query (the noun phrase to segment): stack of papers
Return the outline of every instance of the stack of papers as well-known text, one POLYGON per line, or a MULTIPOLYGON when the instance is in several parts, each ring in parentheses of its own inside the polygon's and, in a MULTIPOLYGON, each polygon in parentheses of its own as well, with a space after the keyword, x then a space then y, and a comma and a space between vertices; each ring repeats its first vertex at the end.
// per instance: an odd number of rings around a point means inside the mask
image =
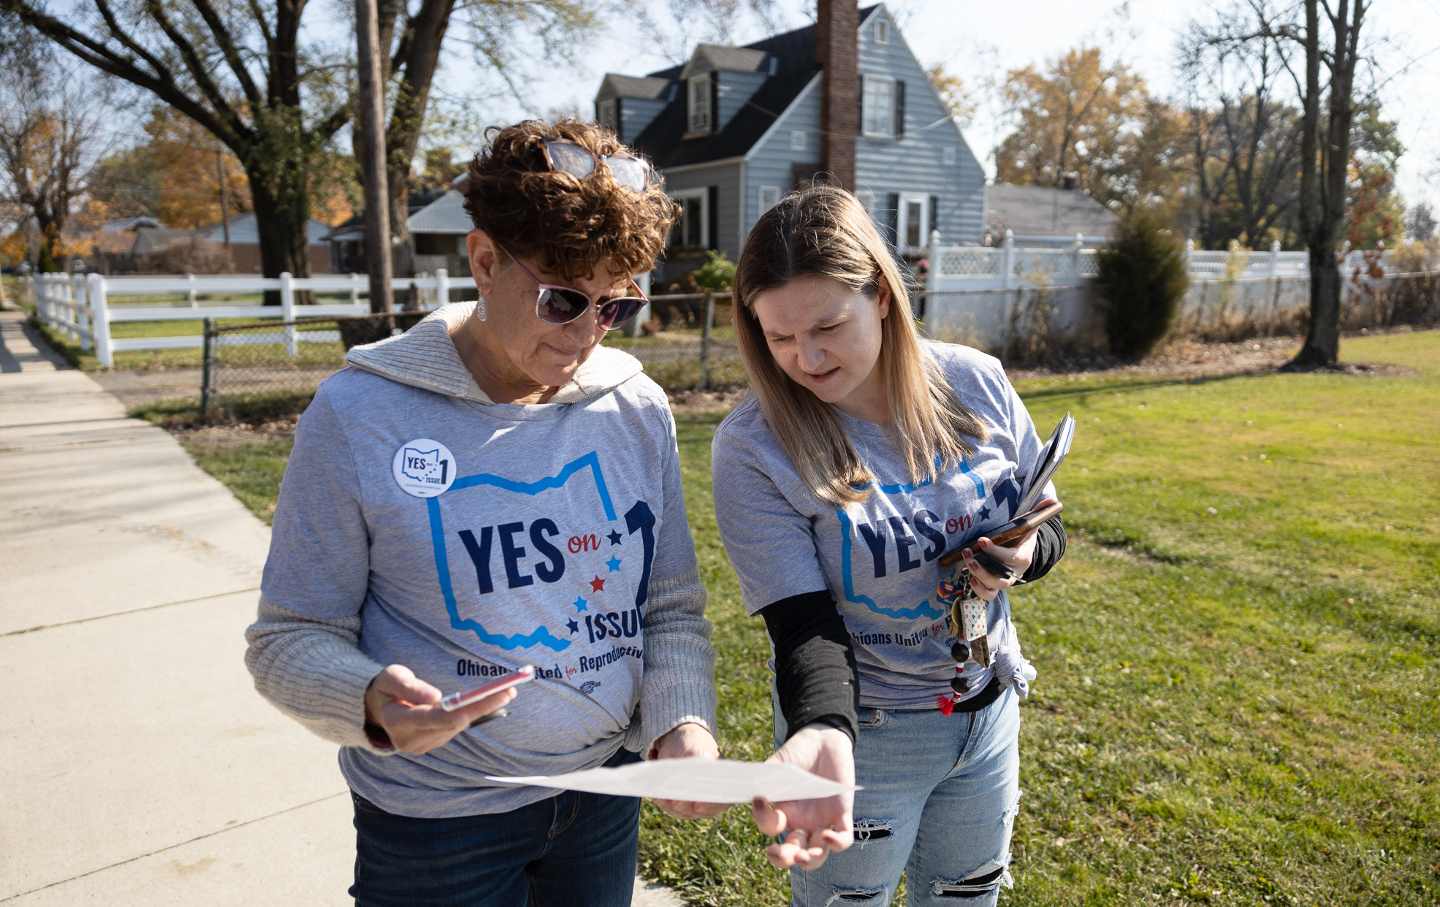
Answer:
POLYGON ((1027 486, 1014 513, 1019 514, 1029 513, 1042 497, 1045 487, 1070 451, 1075 429, 1075 419, 1068 412, 1060 421, 1042 448, 1037 468, 1033 476, 1029 478, 1027 486))

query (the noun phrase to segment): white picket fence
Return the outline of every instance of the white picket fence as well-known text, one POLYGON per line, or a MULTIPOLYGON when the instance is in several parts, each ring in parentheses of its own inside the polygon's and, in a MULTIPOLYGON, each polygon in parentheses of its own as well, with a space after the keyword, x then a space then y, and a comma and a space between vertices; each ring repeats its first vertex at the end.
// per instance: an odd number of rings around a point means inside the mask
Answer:
MULTIPOLYGON (((112 325, 125 322, 172 322, 205 319, 272 319, 289 323, 300 317, 343 317, 369 314, 367 276, 352 274, 294 278, 287 272, 274 279, 253 275, 107 277, 99 274, 75 275, 44 273, 33 276, 33 295, 39 319, 88 351, 93 349, 102 367, 113 367, 115 353, 136 350, 201 348, 202 334, 124 338, 112 337, 112 325), (267 306, 262 303, 209 303, 201 297, 246 295, 278 290, 280 306, 267 306), (306 292, 348 296, 348 303, 298 304, 296 295, 306 292), (146 303, 123 304, 124 297, 171 295, 185 300, 176 304, 146 303)), ((471 276, 452 278, 442 269, 431 275, 393 279, 392 286, 398 290, 418 290, 427 311, 450 297, 451 289, 475 289, 471 276)), ((289 324, 283 333, 287 355, 296 356, 300 342, 337 342, 336 331, 299 331, 289 324)))
MULTIPOLYGON (((938 230, 930 236, 925 286, 925 326, 933 336, 956 336, 992 349, 1008 344, 1022 296, 1033 291, 1045 291, 1053 308, 1048 326, 1059 336, 1079 333, 1092 318, 1094 302, 1087 290, 1097 273, 1098 247, 1077 235, 1066 248, 1039 248, 1027 246, 1008 233, 1000 247, 944 245, 938 230)), ((1187 243, 1186 258, 1192 286, 1182 307, 1182 319, 1195 318, 1218 307, 1238 315, 1247 312, 1272 316, 1277 306, 1304 306, 1307 297, 1294 291, 1304 286, 1309 277, 1308 252, 1282 252, 1277 241, 1267 250, 1199 251, 1187 243)), ((1342 274, 1368 270, 1370 252, 1350 251, 1341 264, 1342 274)), ((1390 252, 1379 256, 1378 263, 1386 272, 1393 261, 1390 252)))
MULTIPOLYGON (((1098 247, 1078 235, 1064 248, 1036 248, 1023 246, 1008 232, 1002 245, 998 247, 943 245, 939 231, 934 231, 928 251, 927 292, 938 293, 970 290, 1013 289, 1042 283, 1053 288, 1072 286, 1096 275, 1098 247)), ((1267 252, 1238 249, 1228 251, 1199 251, 1187 244, 1187 263, 1192 279, 1207 279, 1308 276, 1308 252, 1282 252, 1277 240, 1267 252)), ((1349 258, 1359 261, 1364 252, 1349 252, 1349 258)))

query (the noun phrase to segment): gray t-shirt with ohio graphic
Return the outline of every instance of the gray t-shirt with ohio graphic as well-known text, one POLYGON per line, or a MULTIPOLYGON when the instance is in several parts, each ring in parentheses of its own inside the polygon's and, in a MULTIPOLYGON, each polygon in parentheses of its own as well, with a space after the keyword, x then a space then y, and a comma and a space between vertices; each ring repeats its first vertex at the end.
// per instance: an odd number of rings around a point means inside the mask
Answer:
MULTIPOLYGON (((860 458, 878 482, 865 500, 842 507, 816 498, 803 483, 753 397, 740 404, 718 428, 712 448, 715 508, 722 539, 739 577, 746 609, 751 615, 777 600, 826 589, 834 595, 853 644, 859 669, 861 705, 880 708, 933 708, 955 674, 946 610, 936 600, 940 555, 965 545, 1012 517, 1025 481, 1038 462, 1041 444, 1029 415, 998 360, 971 347, 927 342, 924 349, 937 361, 957 398, 991 428, 990 438, 963 462, 947 468, 936 481, 913 482, 886 428, 836 412, 860 458)), ((989 605, 990 650, 1019 645, 1004 592, 989 605)), ((988 683, 991 671, 970 665, 966 673, 972 696, 988 683)))

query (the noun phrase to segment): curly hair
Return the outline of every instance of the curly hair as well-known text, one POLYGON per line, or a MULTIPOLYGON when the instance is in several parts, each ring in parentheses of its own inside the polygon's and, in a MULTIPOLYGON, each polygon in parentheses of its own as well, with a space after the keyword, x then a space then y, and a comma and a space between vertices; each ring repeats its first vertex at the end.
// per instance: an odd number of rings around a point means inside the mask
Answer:
POLYGON ((543 269, 569 280, 594 278, 597 264, 605 260, 616 273, 632 274, 652 269, 681 208, 666 195, 658 179, 640 193, 620 187, 603 165, 583 179, 548 168, 543 143, 547 140, 571 141, 598 156, 633 153, 609 129, 570 118, 552 124, 532 119, 502 128, 493 126, 485 133, 489 145, 474 157, 468 168, 464 207, 475 226, 496 239, 512 254, 537 258, 543 269))

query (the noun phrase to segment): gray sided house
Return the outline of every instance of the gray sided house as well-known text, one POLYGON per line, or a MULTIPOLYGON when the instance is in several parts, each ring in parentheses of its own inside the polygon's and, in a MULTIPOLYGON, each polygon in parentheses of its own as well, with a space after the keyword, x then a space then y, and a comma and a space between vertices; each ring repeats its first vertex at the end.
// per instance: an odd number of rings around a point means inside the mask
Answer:
POLYGON ((737 259, 746 234, 763 212, 790 191, 810 182, 818 174, 855 192, 900 255, 921 256, 931 231, 938 229, 949 243, 979 243, 985 228, 984 172, 883 4, 857 10, 854 0, 820 0, 818 23, 740 47, 700 44, 685 64, 638 77, 606 74, 595 100, 596 118, 653 160, 664 177, 667 191, 684 209, 658 277, 663 283, 695 268, 710 248, 737 259))
POLYGON ((1026 185, 994 184, 986 188, 986 233, 991 245, 999 245, 1009 230, 1017 246, 1052 246, 1073 244, 1078 234, 1087 246, 1106 243, 1119 221, 1118 215, 1088 195, 1070 179, 1061 187, 1026 185))

